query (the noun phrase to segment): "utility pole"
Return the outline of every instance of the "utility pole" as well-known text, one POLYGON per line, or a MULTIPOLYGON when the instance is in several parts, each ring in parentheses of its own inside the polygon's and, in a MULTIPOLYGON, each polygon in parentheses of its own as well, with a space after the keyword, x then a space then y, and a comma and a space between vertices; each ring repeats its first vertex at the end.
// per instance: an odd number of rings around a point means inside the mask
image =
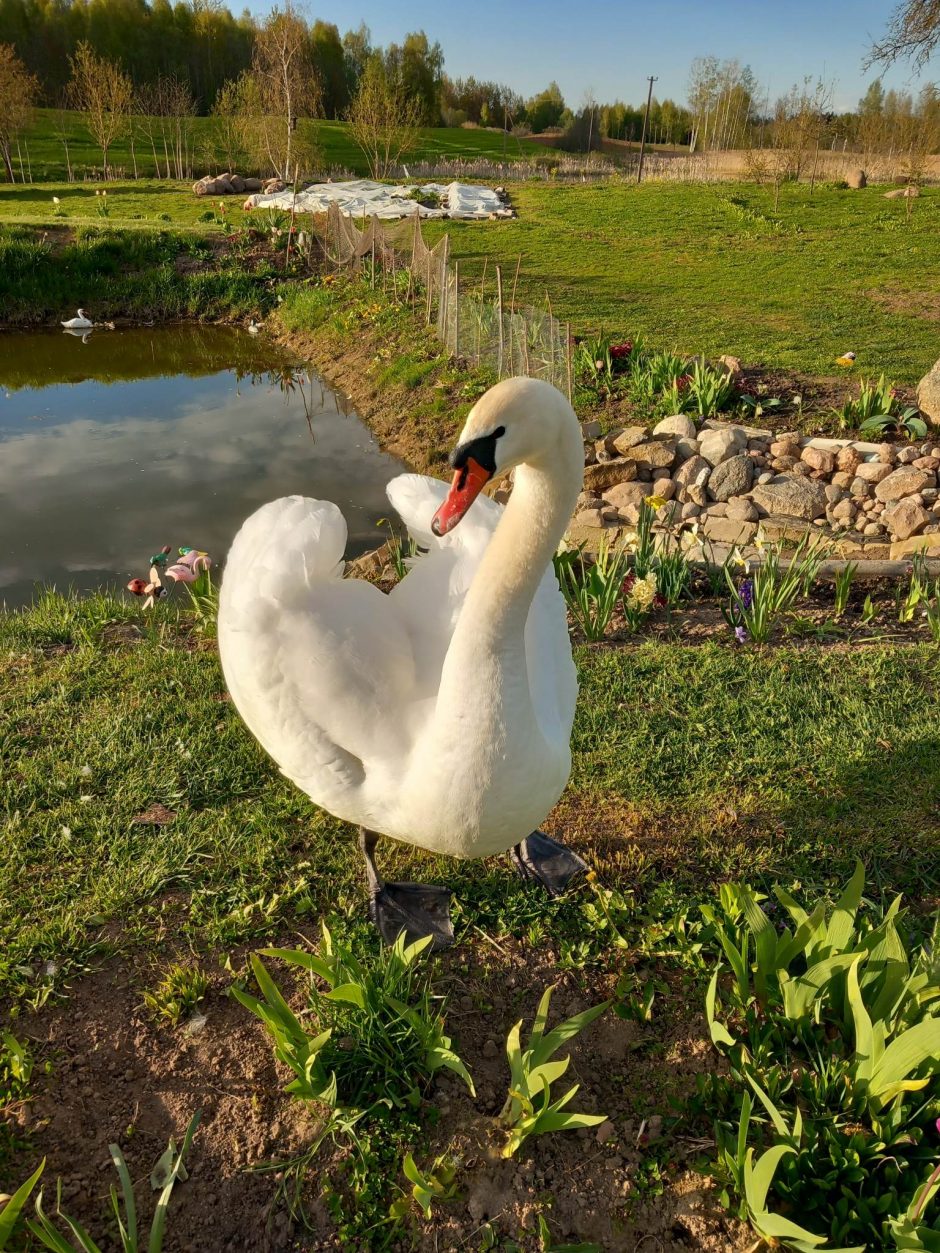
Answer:
POLYGON ((644 118, 641 139, 641 144, 637 176, 637 183, 641 183, 644 160, 645 146, 653 85, 654 81, 658 81, 658 77, 650 76, 648 80, 649 84, 648 96, 644 118))

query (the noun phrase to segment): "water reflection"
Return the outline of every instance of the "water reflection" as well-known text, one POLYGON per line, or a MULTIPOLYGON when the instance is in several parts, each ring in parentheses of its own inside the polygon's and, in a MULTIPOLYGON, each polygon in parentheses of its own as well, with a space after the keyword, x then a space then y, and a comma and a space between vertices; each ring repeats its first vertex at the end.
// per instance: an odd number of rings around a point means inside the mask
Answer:
POLYGON ((243 518, 264 501, 294 492, 335 500, 348 520, 351 554, 380 542, 375 522, 388 511, 383 486, 404 467, 378 449, 366 428, 321 379, 281 356, 266 341, 227 329, 186 327, 167 330, 95 333, 89 344, 61 335, 15 333, 0 335, 0 596, 10 605, 30 600, 35 580, 84 589, 118 584, 146 572, 147 557, 164 543, 202 548, 221 560, 243 518))

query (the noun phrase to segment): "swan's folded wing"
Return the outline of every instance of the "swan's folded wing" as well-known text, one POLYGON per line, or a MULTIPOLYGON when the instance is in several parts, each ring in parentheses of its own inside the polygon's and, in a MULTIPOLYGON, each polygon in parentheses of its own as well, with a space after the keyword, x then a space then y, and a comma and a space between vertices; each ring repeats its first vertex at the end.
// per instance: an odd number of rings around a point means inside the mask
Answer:
POLYGON ((414 660, 408 635, 389 599, 368 583, 340 578, 346 538, 346 523, 335 504, 291 496, 264 506, 244 523, 230 550, 220 597, 219 644, 224 673, 232 697, 247 725, 284 772, 322 805, 339 813, 337 797, 345 805, 373 765, 401 752, 414 694, 414 660))
POLYGON ((553 565, 549 564, 536 592, 526 625, 526 653, 530 692, 537 717, 544 733, 565 745, 570 741, 578 690, 577 676, 572 656, 566 606, 558 584, 553 565))
POLYGON ((425 695, 436 695, 443 664, 464 600, 486 548, 502 514, 502 507, 486 497, 478 496, 459 525, 442 538, 432 534, 430 523, 447 496, 448 485, 438 480, 415 474, 405 474, 392 479, 386 490, 390 501, 418 545, 428 550, 426 554, 412 561, 407 578, 393 588, 390 597, 394 602, 412 640, 420 688, 425 695))

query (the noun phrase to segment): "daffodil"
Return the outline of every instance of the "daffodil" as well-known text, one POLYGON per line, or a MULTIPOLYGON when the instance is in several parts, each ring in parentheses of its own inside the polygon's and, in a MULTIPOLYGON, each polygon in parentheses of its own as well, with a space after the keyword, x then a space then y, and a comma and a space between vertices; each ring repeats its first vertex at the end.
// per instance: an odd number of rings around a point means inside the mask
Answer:
POLYGON ((666 498, 659 496, 651 496, 646 498, 646 503, 648 507, 657 512, 667 503, 666 498))

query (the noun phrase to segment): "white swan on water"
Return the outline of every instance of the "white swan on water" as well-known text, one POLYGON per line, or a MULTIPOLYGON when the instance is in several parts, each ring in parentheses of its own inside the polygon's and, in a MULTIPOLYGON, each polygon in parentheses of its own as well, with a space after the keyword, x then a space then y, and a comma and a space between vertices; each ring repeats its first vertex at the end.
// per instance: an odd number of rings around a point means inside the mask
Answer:
POLYGON ((386 939, 431 934, 439 948, 452 941, 446 888, 382 882, 372 854, 379 833, 442 854, 470 859, 510 851, 517 871, 557 893, 586 866, 576 854, 536 830, 565 788, 570 768, 570 736, 577 692, 564 603, 550 562, 572 513, 584 474, 580 427, 568 401, 549 384, 519 377, 495 385, 474 405, 452 456, 453 484, 409 473, 391 480, 387 495, 420 546, 428 550, 387 597, 368 582, 341 578, 348 529, 337 505, 293 495, 264 505, 244 523, 230 550, 220 597, 218 632, 223 671, 233 700, 252 733, 289 778, 329 813, 359 826, 374 918, 386 939), (505 508, 478 494, 488 479, 515 466, 513 494, 505 508))
POLYGON ((77 312, 77 316, 65 321, 61 322, 62 327, 68 330, 91 330, 95 324, 86 315, 83 309, 79 308, 77 312))

